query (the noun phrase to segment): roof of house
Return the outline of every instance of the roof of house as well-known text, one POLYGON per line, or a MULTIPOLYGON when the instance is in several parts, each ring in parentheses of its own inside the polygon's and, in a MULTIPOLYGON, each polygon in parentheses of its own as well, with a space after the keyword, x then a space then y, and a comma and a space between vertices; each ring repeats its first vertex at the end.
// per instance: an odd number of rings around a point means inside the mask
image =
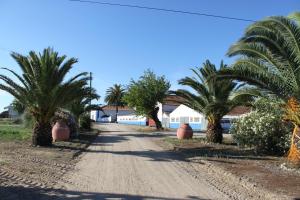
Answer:
POLYGON ((228 113, 226 114, 232 116, 237 116, 248 113, 252 110, 251 109, 250 107, 242 106, 238 106, 234 108, 228 113))
POLYGON ((183 99, 184 98, 174 95, 169 95, 163 100, 163 104, 171 105, 175 105, 179 106, 181 103, 182 105, 183 99))
MULTIPOLYGON (((115 111, 116 110, 116 106, 104 105, 106 106, 103 106, 100 108, 104 111, 113 110, 115 111)), ((132 109, 127 106, 121 106, 123 107, 119 106, 118 105, 118 110, 121 111, 121 110, 128 111, 133 111, 133 109, 132 109)))

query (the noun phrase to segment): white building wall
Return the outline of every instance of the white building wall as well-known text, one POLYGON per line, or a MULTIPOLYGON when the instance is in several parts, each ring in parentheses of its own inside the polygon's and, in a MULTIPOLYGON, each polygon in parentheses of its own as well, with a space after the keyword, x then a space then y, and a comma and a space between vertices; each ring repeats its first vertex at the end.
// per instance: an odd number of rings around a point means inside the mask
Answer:
POLYGON ((123 124, 137 125, 144 126, 146 125, 147 118, 142 116, 130 115, 122 115, 117 117, 118 121, 118 123, 123 124))
POLYGON ((180 106, 175 109, 171 114, 170 112, 170 116, 171 118, 174 117, 180 117, 184 116, 197 117, 204 118, 203 114, 200 113, 182 104, 180 106))
MULTIPOLYGON (((206 120, 204 115, 184 105, 181 105, 173 111, 170 115, 170 128, 177 128, 183 123, 189 123, 192 128, 197 130, 200 125, 201 129, 202 130, 206 130, 208 122, 206 120), (184 118, 184 122, 182 121, 184 118)), ((232 120, 235 119, 242 117, 244 115, 225 115, 222 119, 221 124, 224 130, 229 130, 232 120)))
POLYGON ((198 130, 202 130, 206 129, 207 125, 207 120, 206 120, 204 115, 182 104, 178 107, 171 113, 170 114, 170 128, 179 128, 182 123, 189 123, 192 128, 198 130))
POLYGON ((96 110, 92 110, 90 113, 90 119, 95 120, 93 121, 97 121, 96 117, 96 113, 97 111, 96 110))

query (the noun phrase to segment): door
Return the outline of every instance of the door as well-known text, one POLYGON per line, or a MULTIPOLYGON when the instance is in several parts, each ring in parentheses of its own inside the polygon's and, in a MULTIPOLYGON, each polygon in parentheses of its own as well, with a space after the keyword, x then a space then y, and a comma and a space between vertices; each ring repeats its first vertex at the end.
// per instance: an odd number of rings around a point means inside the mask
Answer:
POLYGON ((162 121, 162 126, 165 128, 170 128, 170 119, 168 118, 163 118, 162 121))
POLYGON ((189 117, 187 116, 183 116, 185 117, 180 117, 180 125, 184 124, 185 123, 189 123, 189 117))

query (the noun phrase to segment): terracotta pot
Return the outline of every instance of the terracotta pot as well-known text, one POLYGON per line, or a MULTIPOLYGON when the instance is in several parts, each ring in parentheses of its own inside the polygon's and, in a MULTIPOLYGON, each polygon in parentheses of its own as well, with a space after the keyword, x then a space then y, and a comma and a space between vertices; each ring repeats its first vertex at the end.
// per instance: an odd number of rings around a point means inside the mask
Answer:
POLYGON ((186 124, 182 124, 180 128, 178 128, 177 133, 177 138, 180 139, 191 139, 193 136, 193 131, 189 124, 187 122, 186 124))
POLYGON ((70 132, 69 127, 66 125, 67 124, 61 121, 57 121, 53 127, 52 130, 52 137, 54 142, 57 141, 64 141, 68 140, 70 136, 70 132))

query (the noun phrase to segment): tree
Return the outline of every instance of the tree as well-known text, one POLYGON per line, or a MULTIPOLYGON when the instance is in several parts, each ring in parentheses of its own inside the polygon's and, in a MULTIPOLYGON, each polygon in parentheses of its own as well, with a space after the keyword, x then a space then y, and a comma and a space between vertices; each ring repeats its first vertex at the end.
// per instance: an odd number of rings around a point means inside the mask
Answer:
POLYGON ((4 75, 0 75, 0 80, 4 81, 0 84, 0 88, 14 96, 16 100, 20 102, 28 111, 33 117, 35 122, 33 130, 32 143, 35 147, 37 145, 44 146, 51 145, 52 141, 51 132, 52 127, 51 126, 50 121, 57 109, 64 106, 85 93, 83 89, 87 84, 88 78, 86 73, 81 73, 65 81, 65 77, 77 61, 74 57, 66 60, 66 55, 60 56, 52 48, 46 48, 42 53, 38 53, 31 51, 27 57, 14 52, 11 55, 18 64, 22 72, 21 76, 12 70, 5 68, 2 69, 10 72, 19 82, 15 82, 9 77, 4 75))
POLYGON ((120 106, 124 106, 125 105, 123 99, 125 93, 125 89, 119 84, 114 84, 113 86, 108 88, 106 92, 105 102, 109 105, 115 106, 116 107, 116 111, 115 120, 117 122, 118 111, 118 107, 120 106))
POLYGON ((138 81, 131 80, 129 87, 128 85, 128 90, 124 97, 125 102, 131 107, 134 108, 137 115, 145 116, 150 118, 154 120, 156 125, 156 129, 162 129, 162 125, 158 118, 157 114, 159 110, 159 108, 157 105, 158 102, 162 102, 166 96, 170 87, 170 83, 166 79, 164 76, 157 76, 149 69, 144 72, 144 75, 140 77, 138 81))
POLYGON ((299 117, 300 115, 299 109, 292 109, 298 107, 299 107, 300 93, 300 17, 300 13, 291 14, 291 18, 279 16, 270 17, 251 25, 247 28, 243 37, 234 45, 229 49, 228 56, 234 56, 238 55, 240 56, 235 63, 231 67, 221 71, 219 77, 223 77, 234 78, 238 80, 243 81, 275 94, 286 102, 290 102, 287 106, 287 118, 295 124, 290 151, 288 158, 290 161, 300 163, 299 139, 300 135, 299 127, 300 123, 299 117))
POLYGON ((68 105, 67 105, 66 109, 68 109, 74 116, 77 124, 81 124, 79 122, 80 118, 83 114, 87 114, 89 112, 94 109, 99 109, 99 106, 94 104, 89 103, 93 100, 101 98, 100 97, 96 92, 96 91, 94 88, 90 89, 89 87, 85 87, 84 90, 83 94, 78 98, 73 101, 68 105))
MULTIPOLYGON (((217 74, 217 70, 214 64, 213 65, 208 59, 203 65, 203 67, 201 68, 192 69, 195 76, 193 77, 186 77, 178 81, 179 85, 187 86, 191 88, 193 92, 184 89, 180 89, 172 93, 176 94, 184 99, 182 103, 187 106, 199 112, 204 114, 208 122, 206 134, 208 142, 218 143, 222 143, 223 137, 222 133, 221 120, 227 113, 235 107, 239 105, 244 105, 252 100, 253 96, 249 88, 242 90, 238 90, 241 86, 234 82, 230 79, 226 79, 222 80, 220 79, 210 78, 217 74)), ((226 68, 226 65, 221 62, 220 68, 221 70, 226 68)))
POLYGON ((15 98, 11 104, 14 110, 18 112, 18 114, 23 114, 24 113, 26 108, 25 108, 23 104, 22 104, 17 100, 15 98))

